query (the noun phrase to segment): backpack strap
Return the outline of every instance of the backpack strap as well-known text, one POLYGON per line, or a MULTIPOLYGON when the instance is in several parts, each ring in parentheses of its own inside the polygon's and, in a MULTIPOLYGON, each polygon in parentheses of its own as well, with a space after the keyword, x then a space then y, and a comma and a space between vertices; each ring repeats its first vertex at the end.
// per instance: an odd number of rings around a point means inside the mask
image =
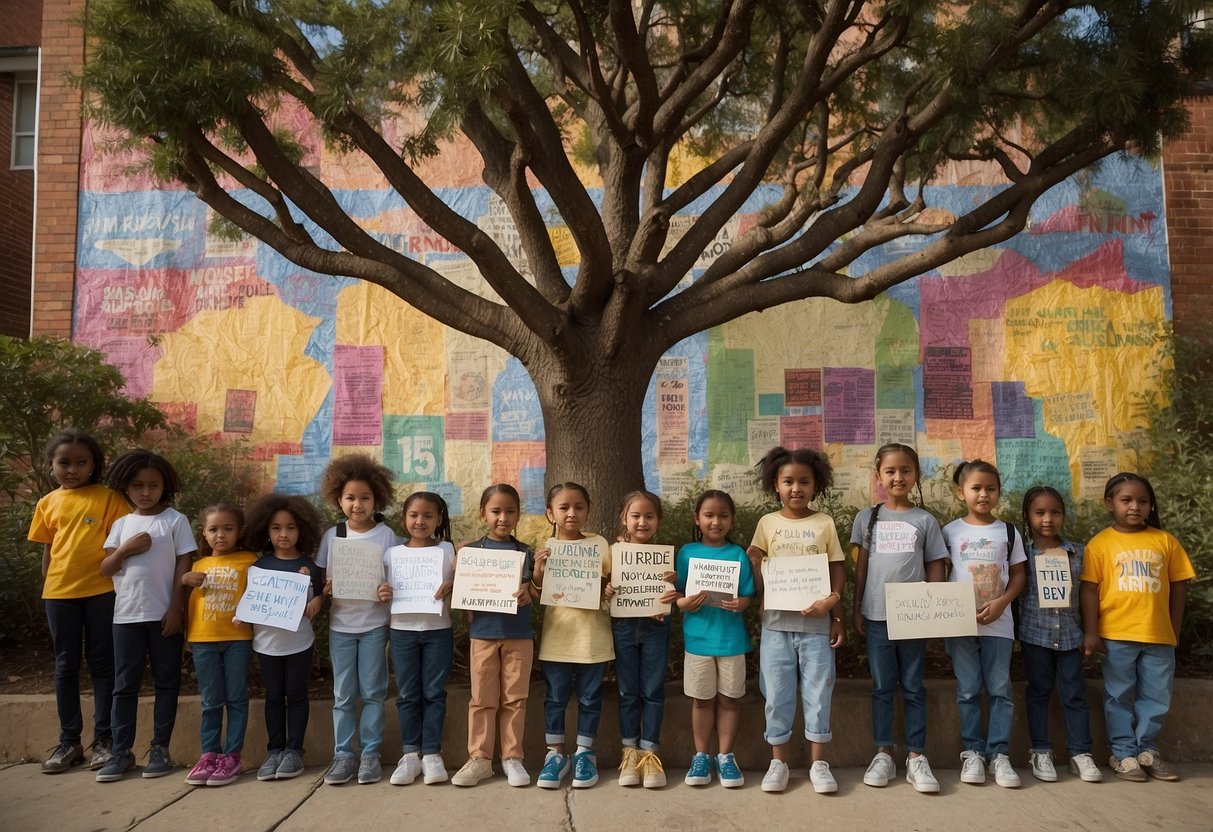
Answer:
POLYGON ((1006 527, 1006 531, 1008 543, 1008 561, 1011 556, 1012 551, 1016 542, 1016 538, 1017 530, 1014 524, 1009 521, 1004 521, 1006 527))
POLYGON ((348 527, 346 521, 340 521, 335 528, 335 536, 339 538, 344 538, 348 537, 348 527))

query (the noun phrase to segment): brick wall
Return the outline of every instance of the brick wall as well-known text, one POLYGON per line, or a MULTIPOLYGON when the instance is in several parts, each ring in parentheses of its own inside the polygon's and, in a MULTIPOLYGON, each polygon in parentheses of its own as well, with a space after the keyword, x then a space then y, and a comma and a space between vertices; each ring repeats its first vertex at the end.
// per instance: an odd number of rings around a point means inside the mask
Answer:
POLYGON ((0 23, 0 47, 15 47, 36 46, 39 42, 39 34, 42 23, 42 0, 15 0, 15 2, 5 3, 3 10, 3 19, 0 23))
POLYGON ((1213 332, 1213 232, 1213 96, 1193 103, 1189 130, 1185 135, 1167 144, 1163 156, 1169 253, 1171 266, 1174 324, 1177 332, 1185 335, 1209 337, 1213 332))
POLYGON ((0 305, 0 334, 25 338, 30 333, 30 279, 33 214, 34 171, 30 170, 11 170, 9 166, 12 134, 14 75, 0 73, 0 293, 5 299, 0 305))

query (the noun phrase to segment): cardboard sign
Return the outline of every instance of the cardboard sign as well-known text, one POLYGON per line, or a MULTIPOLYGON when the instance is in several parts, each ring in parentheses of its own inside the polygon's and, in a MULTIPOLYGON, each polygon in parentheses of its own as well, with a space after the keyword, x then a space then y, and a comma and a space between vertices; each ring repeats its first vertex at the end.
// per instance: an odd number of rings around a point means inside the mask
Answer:
POLYGON ((310 575, 259 568, 251 565, 248 570, 246 588, 237 605, 235 617, 245 623, 268 626, 291 631, 297 631, 307 602, 312 579, 310 575))
POLYGON ((831 594, 828 555, 822 554, 780 557, 768 557, 761 563, 764 582, 763 609, 774 610, 802 611, 815 602, 831 594))
POLYGON ((1035 557, 1037 595, 1040 608, 1045 609, 1069 608, 1072 604, 1074 588, 1068 554, 1063 549, 1057 548, 1044 551, 1035 557))
POLYGON ((915 583, 889 583, 885 585, 888 634, 890 640, 913 639, 978 635, 975 597, 971 586, 965 582, 919 582, 915 583))
POLYGON ((611 581, 614 591, 610 604, 611 617, 642 617, 669 614, 671 605, 660 603, 658 598, 673 587, 663 579, 666 573, 673 571, 674 546, 670 546, 617 543, 612 545, 612 573, 611 581))
POLYGON ((600 609, 602 597, 602 541, 585 540, 577 541, 558 541, 553 539, 548 542, 550 553, 546 563, 542 580, 541 603, 550 606, 565 606, 586 609, 600 609))
POLYGON ((438 546, 413 548, 400 545, 389 549, 390 569, 389 580, 393 593, 390 611, 394 614, 418 613, 440 615, 443 611, 443 600, 433 598, 443 581, 443 550, 438 546))
POLYGON ((736 561, 724 561, 702 558, 689 558, 688 563, 688 570, 685 597, 692 597, 702 592, 706 593, 705 604, 719 607, 723 601, 738 598, 741 564, 736 561))
POLYGON ((451 605, 453 609, 499 612, 512 614, 518 612, 518 601, 514 596, 519 588, 525 561, 525 553, 520 551, 488 549, 465 547, 457 555, 451 605))
POLYGON ((332 580, 332 597, 336 599, 378 601, 378 587, 383 581, 383 550, 381 546, 367 540, 340 538, 334 538, 331 543, 327 577, 332 580))

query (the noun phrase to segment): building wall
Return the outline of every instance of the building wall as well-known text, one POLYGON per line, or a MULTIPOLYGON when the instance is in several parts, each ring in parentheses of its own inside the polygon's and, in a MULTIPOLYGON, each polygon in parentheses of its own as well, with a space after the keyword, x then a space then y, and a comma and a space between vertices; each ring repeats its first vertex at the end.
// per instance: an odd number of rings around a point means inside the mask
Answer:
POLYGON ((0 73, 0 293, 5 299, 0 305, 0 334, 24 338, 30 334, 30 293, 33 216, 34 170, 12 170, 9 166, 10 159, 4 155, 10 152, 12 136, 14 75, 0 73))
POLYGON ((1213 320, 1213 96, 1193 103, 1189 131, 1183 136, 1167 144, 1164 150, 1164 173, 1174 324, 1177 333, 1209 338, 1213 330, 1209 322, 1213 320))
POLYGON ((32 46, 39 44, 39 34, 41 29, 43 4, 42 0, 18 0, 18 2, 4 3, 3 18, 0 22, 0 48, 32 46))

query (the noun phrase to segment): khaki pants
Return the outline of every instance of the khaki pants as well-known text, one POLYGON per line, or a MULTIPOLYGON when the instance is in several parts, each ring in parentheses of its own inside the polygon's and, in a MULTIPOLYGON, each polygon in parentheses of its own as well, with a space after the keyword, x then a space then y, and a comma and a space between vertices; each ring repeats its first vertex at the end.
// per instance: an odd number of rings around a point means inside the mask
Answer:
POLYGON ((471 691, 468 720, 468 751, 470 756, 481 756, 491 760, 494 755, 495 731, 500 731, 501 759, 522 758, 526 708, 535 646, 531 639, 510 639, 500 640, 470 639, 471 691))

